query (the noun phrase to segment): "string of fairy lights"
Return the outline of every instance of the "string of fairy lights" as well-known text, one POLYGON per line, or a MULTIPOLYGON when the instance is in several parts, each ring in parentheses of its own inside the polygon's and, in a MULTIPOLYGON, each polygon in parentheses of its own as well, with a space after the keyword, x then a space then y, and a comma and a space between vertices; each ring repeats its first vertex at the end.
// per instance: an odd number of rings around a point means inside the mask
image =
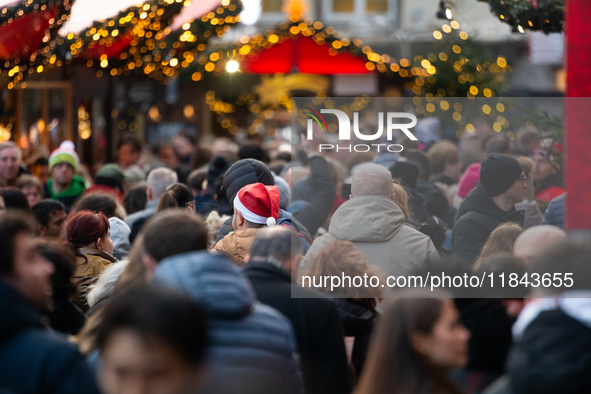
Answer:
POLYGON ((108 75, 129 75, 135 68, 158 81, 168 78, 177 78, 181 69, 189 66, 199 52, 204 51, 208 40, 213 36, 221 37, 229 30, 231 25, 239 21, 238 15, 242 9, 239 0, 224 0, 220 6, 197 20, 188 21, 177 31, 171 31, 170 25, 175 17, 191 0, 160 0, 149 2, 122 12, 116 17, 102 23, 98 23, 77 35, 69 34, 65 45, 69 48, 72 58, 80 57, 86 60, 86 66, 96 68, 96 76, 108 75), (108 57, 108 49, 118 40, 129 41, 129 45, 115 56, 108 57), (96 48, 103 46, 97 50, 101 53, 98 61, 92 58, 97 52, 96 48), (95 48, 95 52, 88 52, 95 48))
MULTIPOLYGON (((21 4, 1 10, 0 21, 3 26, 30 12, 39 12, 55 6, 57 10, 47 30, 42 47, 31 56, 28 64, 20 59, 5 62, 0 69, 3 75, 12 78, 7 88, 13 88, 18 82, 24 88, 26 74, 40 73, 50 68, 81 61, 95 70, 97 76, 109 75, 114 76, 140 72, 162 82, 170 82, 182 74, 189 75, 192 81, 203 81, 207 76, 215 77, 227 72, 239 71, 239 63, 247 57, 298 36, 310 37, 317 45, 326 45, 330 55, 348 53, 362 58, 368 71, 376 71, 387 76, 402 78, 405 91, 414 98, 413 112, 424 115, 449 114, 459 127, 470 132, 471 128, 461 113, 464 108, 445 99, 453 97, 495 97, 503 86, 506 74, 512 70, 505 57, 500 56, 495 59, 471 40, 456 20, 448 21, 433 33, 438 49, 426 55, 399 59, 377 52, 359 38, 348 39, 333 27, 297 14, 291 14, 285 22, 250 36, 244 35, 234 43, 210 44, 209 38, 222 37, 238 21, 242 6, 239 0, 224 0, 219 7, 199 19, 187 22, 178 31, 171 31, 170 27, 174 18, 191 0, 152 0, 121 12, 114 18, 97 22, 78 34, 71 33, 64 37, 58 35, 59 29, 68 18, 73 0, 23 0, 21 4)), ((206 102, 218 117, 220 124, 233 135, 239 128, 233 114, 237 107, 244 106, 255 116, 248 129, 254 135, 275 112, 276 108, 266 107, 257 102, 257 95, 249 91, 242 92, 231 102, 225 102, 212 90, 206 94, 206 102)), ((486 112, 483 106, 483 114, 497 117, 493 127, 497 132, 510 127, 498 108, 486 112)), ((508 3, 528 3, 532 8, 534 0, 488 1, 494 12, 501 12, 508 3)), ((364 108, 369 97, 360 97, 354 102, 338 108, 348 113, 364 108)), ((536 10, 545 10, 550 2, 558 9, 559 0, 536 0, 536 10)), ((497 14, 508 23, 513 20, 522 23, 516 13, 497 14)), ((290 110, 290 96, 285 95, 277 100, 281 107, 290 110)), ((330 103, 324 90, 316 94, 327 108, 330 103)), ((530 17, 527 24, 532 29, 539 28, 535 18, 530 17)))
POLYGON ((116 16, 103 21, 98 21, 80 33, 71 33, 62 38, 58 33, 64 22, 68 19, 73 0, 23 0, 18 6, 3 8, 0 19, 3 27, 12 22, 19 16, 46 10, 56 6, 57 12, 50 21, 42 47, 32 55, 28 64, 19 58, 5 61, 0 68, 1 74, 12 79, 7 86, 10 90, 19 83, 21 87, 26 87, 25 74, 41 73, 51 68, 69 64, 75 61, 85 61, 88 67, 94 68, 98 77, 105 75, 128 75, 136 69, 159 81, 169 81, 179 76, 179 71, 192 63, 199 52, 204 51, 210 37, 221 37, 238 21, 242 6, 240 0, 223 0, 220 6, 198 19, 186 22, 176 31, 170 31, 173 20, 191 0, 152 0, 122 11, 116 16))
MULTIPOLYGON (((0 75, 7 77, 11 80, 7 85, 8 89, 12 89, 19 82, 26 86, 26 82, 22 82, 26 76, 35 73, 41 73, 49 67, 62 64, 62 61, 58 59, 54 52, 60 42, 59 30, 69 18, 73 0, 23 0, 15 5, 2 8, 0 12, 0 27, 6 27, 28 15, 40 16, 47 19, 47 27, 38 48, 27 58, 9 57, 0 62, 0 75)), ((18 43, 27 47, 28 43, 18 43)), ((14 39, 21 40, 17 35, 14 39)))
POLYGON ((546 33, 558 33, 562 32, 564 23, 564 0, 477 0, 484 1, 489 4, 492 13, 498 17, 500 21, 509 24, 512 28, 513 32, 520 32, 524 34, 525 30, 540 31, 546 33))

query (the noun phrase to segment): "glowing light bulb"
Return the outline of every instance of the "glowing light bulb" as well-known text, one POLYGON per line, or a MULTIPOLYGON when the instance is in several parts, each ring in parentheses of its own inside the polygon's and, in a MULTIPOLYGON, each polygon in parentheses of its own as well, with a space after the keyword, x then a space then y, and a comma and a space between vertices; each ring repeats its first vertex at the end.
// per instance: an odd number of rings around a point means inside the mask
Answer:
POLYGON ((226 71, 229 73, 234 73, 238 71, 239 71, 239 64, 238 62, 234 60, 231 60, 227 62, 226 67, 226 71))

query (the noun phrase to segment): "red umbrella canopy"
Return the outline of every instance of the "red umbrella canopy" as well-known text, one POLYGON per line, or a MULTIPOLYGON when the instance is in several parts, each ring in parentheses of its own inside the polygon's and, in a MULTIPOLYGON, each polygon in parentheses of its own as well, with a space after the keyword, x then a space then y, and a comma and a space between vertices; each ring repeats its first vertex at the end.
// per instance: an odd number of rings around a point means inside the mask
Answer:
POLYGON ((330 46, 323 44, 318 44, 309 37, 299 35, 268 47, 247 55, 241 63, 241 70, 246 73, 261 74, 289 73, 294 71, 303 73, 327 75, 346 74, 364 74, 373 72, 366 67, 366 60, 347 52, 340 52, 333 55, 329 52, 330 46))

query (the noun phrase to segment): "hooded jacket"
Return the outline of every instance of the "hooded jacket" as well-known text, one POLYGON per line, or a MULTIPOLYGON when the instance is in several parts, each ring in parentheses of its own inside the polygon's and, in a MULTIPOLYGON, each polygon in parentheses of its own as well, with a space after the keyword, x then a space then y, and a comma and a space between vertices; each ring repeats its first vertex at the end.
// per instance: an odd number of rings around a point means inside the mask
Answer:
POLYGON ((111 235, 110 236, 113 242, 113 256, 120 260, 126 257, 129 253, 131 246, 129 238, 131 231, 130 227, 122 220, 116 217, 112 217, 108 219, 110 226, 111 235))
POLYGON ((78 351, 75 345, 69 343, 59 335, 50 333, 41 322, 41 317, 18 292, 0 280, 0 339, 0 387, 10 392, 22 394, 70 394, 87 393, 92 394, 99 393, 93 374, 78 351))
POLYGON ((591 392, 591 291, 574 291, 563 293, 560 298, 543 298, 533 301, 524 308, 513 328, 515 344, 509 356, 508 369, 514 393, 527 394, 579 394, 591 392))
POLYGON ((300 354, 305 389, 307 394, 345 394, 350 392, 352 388, 344 342, 338 313, 334 302, 320 293, 310 289, 301 287, 294 282, 289 272, 268 262, 250 261, 244 266, 242 271, 251 283, 260 301, 276 309, 286 316, 293 324, 300 354))
POLYGON ((325 246, 334 241, 350 241, 361 251, 368 263, 379 267, 388 275, 406 275, 418 268, 426 261, 439 260, 439 256, 430 238, 411 227, 406 225, 404 215, 396 203, 385 196, 370 195, 355 197, 342 204, 333 215, 328 232, 315 240, 301 263, 301 269, 304 269, 314 256, 325 246))
POLYGON ((238 267, 225 256, 204 251, 200 251, 177 255, 164 259, 159 263, 154 276, 154 282, 160 284, 185 294, 202 305, 208 319, 208 361, 213 380, 223 381, 248 376, 254 380, 278 382, 290 392, 298 393, 302 391, 302 383, 295 354, 296 344, 292 325, 286 318, 273 308, 257 302, 250 284, 241 274, 238 267))
POLYGON ((486 191, 479 180, 476 188, 470 191, 466 198, 461 204, 456 219, 452 234, 452 252, 470 262, 474 262, 480 254, 483 247, 493 230, 501 224, 507 222, 517 222, 522 228, 524 224, 524 211, 518 211, 513 207, 507 212, 498 207, 486 191))

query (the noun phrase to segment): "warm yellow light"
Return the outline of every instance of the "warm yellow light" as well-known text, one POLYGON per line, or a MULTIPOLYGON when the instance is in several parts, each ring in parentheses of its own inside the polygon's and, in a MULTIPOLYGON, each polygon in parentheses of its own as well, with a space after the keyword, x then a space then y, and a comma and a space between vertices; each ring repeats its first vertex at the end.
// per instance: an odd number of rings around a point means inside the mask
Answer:
POLYGON ((475 132, 475 128, 474 125, 473 125, 469 123, 469 124, 466 125, 466 131, 471 134, 475 132))
POLYGON ((503 112, 505 111, 505 107, 504 104, 500 103, 498 103, 496 107, 497 111, 499 112, 503 112))
POLYGON ((231 60, 226 63, 226 71, 229 73, 234 73, 238 71, 239 71, 240 66, 238 62, 235 60, 231 60))
POLYGON ((483 113, 487 115, 489 115, 491 112, 491 107, 488 105, 484 105, 482 108, 483 113))
POLYGON ((443 36, 441 32, 439 31, 434 31, 433 34, 434 38, 438 40, 442 39, 443 36))

